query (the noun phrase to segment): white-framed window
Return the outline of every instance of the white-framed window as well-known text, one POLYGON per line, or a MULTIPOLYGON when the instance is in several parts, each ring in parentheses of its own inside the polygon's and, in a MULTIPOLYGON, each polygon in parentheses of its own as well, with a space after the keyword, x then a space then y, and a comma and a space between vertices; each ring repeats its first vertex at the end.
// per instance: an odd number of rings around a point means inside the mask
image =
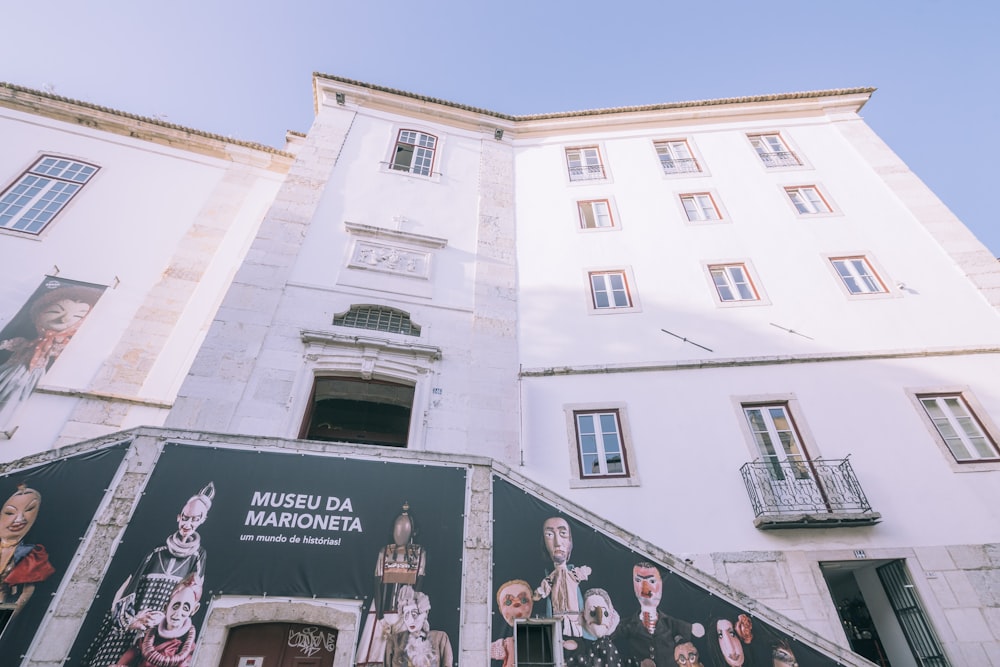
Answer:
POLYGON ((680 199, 689 222, 717 221, 722 219, 722 215, 711 193, 698 193, 684 194, 680 195, 680 199))
POLYGON ((601 180, 607 178, 599 146, 567 148, 565 152, 569 177, 570 181, 601 180))
POLYGON ((631 308, 633 304, 628 282, 625 271, 598 271, 589 273, 589 278, 592 297, 592 307, 598 310, 609 310, 631 308))
POLYGON ((633 445, 627 405, 623 402, 603 401, 597 402, 563 404, 568 461, 570 469, 569 486, 575 488, 631 487, 640 485, 636 455, 633 445))
POLYGON ((883 294, 889 291, 868 260, 865 256, 850 256, 848 257, 831 257, 830 262, 849 294, 853 295, 876 294, 883 294))
POLYGON ((714 264, 707 266, 719 300, 723 303, 759 301, 760 295, 755 286, 746 265, 742 263, 734 263, 730 264, 714 264))
POLYGON ((401 129, 398 134, 390 165, 390 169, 422 176, 432 176, 436 152, 439 140, 434 135, 411 129, 401 129))
POLYGON ((625 477, 629 475, 628 463, 624 447, 618 409, 610 410, 582 411, 574 412, 580 470, 581 478, 625 477))
POLYGON ((577 202, 580 225, 581 229, 604 229, 616 227, 609 200, 605 199, 599 200, 587 200, 577 202))
POLYGON ((828 213, 832 212, 832 208, 816 186, 809 185, 807 186, 794 186, 785 188, 786 193, 797 212, 801 215, 815 215, 828 213))
POLYGON ((0 194, 0 228, 33 234, 39 234, 97 172, 100 167, 71 159, 45 154, 37 160, 21 177, 0 194))
POLYGON ((944 394, 918 394, 917 398, 941 439, 956 461, 960 463, 967 462, 996 461, 1000 460, 1000 449, 961 393, 956 392, 944 394))
POLYGON ((790 150, 783 138, 778 133, 750 134, 748 139, 766 168, 780 167, 799 166, 803 163, 794 152, 790 150))
POLYGON ((703 169, 692 152, 687 140, 668 140, 653 142, 664 174, 700 173, 703 169))
POLYGON ((811 479, 811 470, 808 463, 809 459, 789 410, 787 403, 743 405, 742 408, 760 460, 767 464, 773 479, 782 480, 789 476, 798 479, 811 479))

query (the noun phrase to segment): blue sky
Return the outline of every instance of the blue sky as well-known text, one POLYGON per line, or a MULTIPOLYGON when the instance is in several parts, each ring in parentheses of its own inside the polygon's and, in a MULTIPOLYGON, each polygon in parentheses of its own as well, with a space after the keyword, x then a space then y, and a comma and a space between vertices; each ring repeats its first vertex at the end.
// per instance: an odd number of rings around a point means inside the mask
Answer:
POLYGON ((307 131, 312 119, 311 73, 319 71, 512 114, 523 114, 871 85, 879 89, 861 113, 873 128, 995 254, 1000 257, 1000 226, 984 193, 997 188, 1000 135, 997 129, 1000 10, 995 3, 934 0, 622 0, 616 3, 581 0, 438 1, 354 0, 176 0, 166 3, 143 0, 53 0, 47 3, 5 3, 0 51, 0 79, 28 87, 54 89, 54 93, 241 139, 282 146, 285 129, 307 131))

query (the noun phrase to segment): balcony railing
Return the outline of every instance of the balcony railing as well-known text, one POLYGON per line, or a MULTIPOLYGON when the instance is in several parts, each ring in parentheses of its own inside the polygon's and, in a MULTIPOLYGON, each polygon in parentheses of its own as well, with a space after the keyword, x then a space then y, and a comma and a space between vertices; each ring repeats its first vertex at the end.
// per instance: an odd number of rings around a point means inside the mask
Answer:
POLYGON ((601 179, 605 179, 605 172, 602 164, 593 165, 568 166, 570 181, 577 181, 601 179))
POLYGON ((759 155, 765 166, 770 167, 799 166, 801 162, 795 153, 788 151, 776 151, 774 152, 760 152, 759 155))
POLYGON ((665 174, 690 173, 696 173, 701 171, 700 166, 695 158, 666 158, 661 156, 660 161, 665 174))
POLYGON ((816 527, 834 525, 862 525, 878 523, 882 516, 873 510, 855 475, 849 460, 812 460, 800 459, 783 461, 773 460, 759 460, 745 464, 741 470, 755 516, 755 526, 763 529, 787 527, 816 527))

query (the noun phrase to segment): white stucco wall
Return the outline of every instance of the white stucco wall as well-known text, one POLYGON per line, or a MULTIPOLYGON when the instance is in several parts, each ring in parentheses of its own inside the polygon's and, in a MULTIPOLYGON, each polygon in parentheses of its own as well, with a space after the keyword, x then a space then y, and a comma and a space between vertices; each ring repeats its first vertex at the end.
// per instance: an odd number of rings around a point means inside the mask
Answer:
MULTIPOLYGON (((3 280, 0 286, 0 327, 12 318, 46 275, 106 285, 107 289, 69 346, 39 383, 39 389, 20 409, 9 426, 15 432, 0 448, 0 457, 7 460, 127 426, 161 423, 211 317, 265 210, 282 179, 281 169, 269 170, 270 156, 239 147, 227 158, 224 144, 215 141, 216 156, 186 149, 178 131, 173 147, 89 126, 107 122, 112 116, 83 108, 74 111, 92 122, 75 125, 48 117, 43 103, 37 114, 0 106, 0 138, 5 148, 0 157, 0 179, 4 186, 16 180, 39 156, 47 154, 75 158, 100 167, 98 172, 38 236, 0 229, 3 280), (104 396, 84 414, 75 413, 94 393, 104 396), (116 399, 137 400, 146 405, 122 403, 116 399)), ((152 131, 140 121, 113 120, 133 124, 137 133, 152 131)))

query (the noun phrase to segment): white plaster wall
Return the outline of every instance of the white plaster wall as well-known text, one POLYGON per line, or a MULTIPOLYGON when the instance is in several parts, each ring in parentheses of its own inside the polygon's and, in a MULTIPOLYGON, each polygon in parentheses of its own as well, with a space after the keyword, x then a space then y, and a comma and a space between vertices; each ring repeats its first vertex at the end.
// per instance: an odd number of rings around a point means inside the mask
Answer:
MULTIPOLYGON (((0 107, 0 184, 4 187, 18 178, 41 154, 52 154, 76 158, 101 167, 92 179, 38 236, 0 230, 0 327, 12 317, 47 274, 109 286, 69 346, 45 376, 39 386, 79 392, 89 391, 96 376, 108 364, 139 364, 135 359, 110 359, 124 335, 141 338, 143 308, 185 309, 177 319, 167 322, 167 340, 141 388, 125 391, 124 396, 169 404, 223 292, 282 177, 280 173, 71 124, 0 107), (149 303, 151 291, 164 280, 166 269, 183 270, 192 258, 185 253, 219 244, 193 294, 175 292, 161 295, 159 303, 149 303), (235 206, 210 204, 225 182, 246 201, 235 206), (177 250, 194 225, 204 226, 202 237, 177 250)), ((51 447, 80 399, 35 393, 14 419, 17 430, 11 440, 3 443, 0 459, 9 460, 51 447)), ((123 425, 161 424, 167 410, 140 407, 123 425)), ((105 430, 116 430, 123 423, 110 417, 105 430)))
POLYGON ((660 332, 662 327, 712 349, 715 355, 728 356, 993 344, 1000 334, 1000 319, 982 296, 832 122, 822 117, 676 125, 653 129, 590 132, 517 142, 517 205, 522 361, 527 367, 713 357, 660 332), (642 312, 589 315, 587 269, 631 267, 642 312), (750 261, 769 304, 719 308, 704 263, 722 261, 750 261), (849 297, 825 256, 870 255, 890 291, 882 298, 849 297), (664 177, 651 142, 668 138, 686 138, 694 144, 708 170, 707 175, 664 177), (770 170, 762 166, 745 136, 752 131, 779 131, 807 163, 803 168, 770 170), (566 174, 564 147, 599 144, 612 177, 608 182, 569 183, 566 174), (613 197, 622 227, 614 231, 580 231, 574 201, 613 197), (836 214, 811 218, 797 216, 782 189, 789 185, 816 185, 832 199, 836 214), (679 193, 712 191, 728 215, 724 224, 688 223, 678 200, 679 193), (814 340, 784 334, 770 323, 803 332, 814 340))
MULTIPOLYGON (((483 135, 421 119, 412 119, 362 108, 354 120, 335 169, 326 186, 289 281, 332 288, 345 268, 353 238, 345 232, 344 223, 349 222, 447 239, 447 247, 433 251, 430 296, 421 299, 438 307, 471 309, 473 304, 473 282, 477 233, 480 145, 483 135), (433 179, 385 169, 381 164, 391 159, 399 129, 415 129, 435 135, 439 141, 433 170, 441 175, 433 179)), ((325 109, 324 113, 346 113, 335 109, 325 109)))
POLYGON ((905 388, 937 389, 960 377, 988 415, 1000 414, 1000 395, 995 382, 1000 355, 975 356, 818 363, 655 372, 525 378, 523 401, 525 474, 677 555, 715 552, 882 546, 991 543, 1000 539, 1000 485, 996 484, 997 471, 955 473, 905 388), (767 397, 795 399, 791 409, 806 446, 813 458, 842 459, 847 456, 874 510, 881 513, 884 520, 874 527, 759 531, 753 525, 753 512, 738 468, 758 457, 743 427, 740 399, 767 397), (640 487, 571 488, 570 444, 574 435, 566 432, 565 404, 625 404, 640 487), (662 507, 654 520, 635 507, 662 507))

